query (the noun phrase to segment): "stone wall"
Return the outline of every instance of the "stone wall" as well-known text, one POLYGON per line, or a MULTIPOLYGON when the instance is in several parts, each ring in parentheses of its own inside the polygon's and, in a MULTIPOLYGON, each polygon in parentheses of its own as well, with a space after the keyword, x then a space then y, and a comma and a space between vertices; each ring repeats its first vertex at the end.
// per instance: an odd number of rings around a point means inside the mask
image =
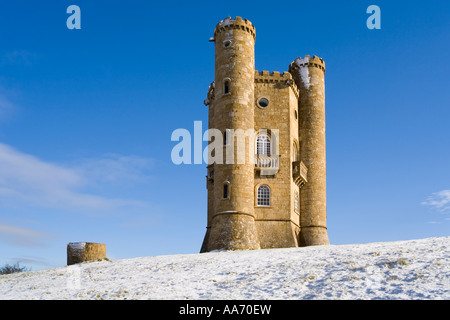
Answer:
POLYGON ((260 171, 255 170, 255 211, 258 234, 262 248, 293 247, 298 246, 299 220, 299 212, 294 210, 294 195, 298 188, 292 180, 292 163, 294 155, 293 148, 294 142, 298 143, 298 118, 294 117, 298 106, 298 91, 290 73, 285 73, 263 71, 261 72, 255 71, 255 130, 267 130, 273 145, 276 136, 271 134, 273 130, 278 130, 278 145, 279 171, 273 175, 262 175, 260 171), (261 185, 268 185, 271 191, 270 206, 258 206, 256 200, 256 190, 261 185), (265 98, 270 103, 265 107, 261 107, 258 102, 260 98, 265 98))
POLYGON ((72 242, 67 245, 67 264, 70 265, 83 262, 101 260, 106 258, 106 245, 101 243, 79 242, 72 242))

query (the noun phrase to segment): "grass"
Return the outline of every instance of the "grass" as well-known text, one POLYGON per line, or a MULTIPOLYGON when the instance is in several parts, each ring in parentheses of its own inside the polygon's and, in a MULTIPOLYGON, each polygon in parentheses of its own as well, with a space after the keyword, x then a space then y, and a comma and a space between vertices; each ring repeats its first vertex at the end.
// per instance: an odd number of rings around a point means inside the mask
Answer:
POLYGON ((7 264, 4 266, 0 268, 0 275, 9 274, 20 272, 30 271, 30 269, 26 267, 21 267, 19 264, 19 262, 15 263, 17 264, 11 265, 7 264))

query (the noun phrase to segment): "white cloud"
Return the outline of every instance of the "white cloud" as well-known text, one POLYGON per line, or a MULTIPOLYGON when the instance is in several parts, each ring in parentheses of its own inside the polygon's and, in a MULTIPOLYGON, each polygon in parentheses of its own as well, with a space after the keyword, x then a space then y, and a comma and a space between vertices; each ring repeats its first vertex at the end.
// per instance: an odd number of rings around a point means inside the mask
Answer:
POLYGON ((450 190, 442 190, 442 191, 434 193, 431 195, 424 201, 420 204, 427 205, 428 205, 432 207, 440 212, 445 212, 450 211, 450 190))
POLYGON ((44 243, 41 242, 45 240, 51 236, 47 233, 40 231, 24 227, 8 225, 0 222, 0 238, 4 241, 15 245, 26 246, 40 246, 44 243))
POLYGON ((101 157, 78 160, 76 164, 76 171, 80 173, 81 175, 89 177, 91 182, 114 184, 118 183, 122 185, 128 183, 136 183, 148 181, 150 178, 149 170, 153 168, 154 163, 152 159, 135 156, 126 156, 118 154, 107 154, 101 157))
POLYGON ((18 263, 22 265, 20 266, 26 266, 30 264, 42 266, 47 267, 55 267, 55 265, 51 263, 45 258, 33 256, 19 256, 21 257, 17 257, 10 259, 18 263))
POLYGON ((40 207, 74 210, 83 210, 106 211, 125 206, 147 206, 143 202, 130 199, 109 198, 80 191, 94 181, 106 182, 127 176, 138 176, 140 167, 136 166, 136 162, 145 162, 144 158, 138 161, 134 158, 117 156, 116 161, 109 159, 85 166, 89 169, 81 170, 77 168, 69 168, 43 161, 33 156, 22 153, 0 142, 0 205, 21 205, 25 204, 40 207))

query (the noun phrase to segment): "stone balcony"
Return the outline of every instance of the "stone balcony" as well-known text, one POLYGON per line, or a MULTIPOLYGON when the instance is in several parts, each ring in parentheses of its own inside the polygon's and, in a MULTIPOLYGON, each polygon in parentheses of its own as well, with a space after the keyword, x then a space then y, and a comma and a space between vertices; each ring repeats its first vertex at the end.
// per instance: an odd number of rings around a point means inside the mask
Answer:
POLYGON ((259 170, 261 175, 275 175, 279 170, 279 156, 277 155, 264 155, 258 154, 254 156, 256 160, 255 166, 256 170, 259 170))
POLYGON ((301 161, 296 161, 292 163, 293 165, 293 171, 292 169, 294 182, 301 188, 306 182, 307 184, 307 174, 308 170, 305 164, 301 161))

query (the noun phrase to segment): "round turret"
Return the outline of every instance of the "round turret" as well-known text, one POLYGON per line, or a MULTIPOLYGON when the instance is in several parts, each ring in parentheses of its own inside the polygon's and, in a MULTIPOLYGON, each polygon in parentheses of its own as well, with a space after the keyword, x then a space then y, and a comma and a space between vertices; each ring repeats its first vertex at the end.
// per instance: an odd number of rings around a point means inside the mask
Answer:
POLYGON ((254 199, 254 162, 252 162, 254 152, 248 146, 253 143, 252 137, 246 136, 244 145, 245 151, 232 134, 235 129, 244 132, 254 132, 254 97, 255 63, 254 53, 255 29, 250 21, 237 17, 235 19, 227 18, 218 23, 214 32, 215 52, 215 78, 214 99, 212 111, 214 115, 210 127, 222 131, 224 139, 223 164, 215 163, 208 168, 214 172, 214 209, 208 220, 209 228, 203 250, 208 251, 220 249, 232 250, 237 249, 259 249, 259 244, 254 217, 254 203, 248 199, 254 199), (243 153, 244 159, 238 159, 243 153))
POLYGON ((299 243, 301 246, 329 244, 326 225, 326 156, 325 123, 325 88, 324 84, 325 62, 320 58, 316 56, 306 56, 303 58, 298 58, 291 63, 289 67, 289 71, 293 76, 299 90, 299 126, 300 148, 300 160, 305 164, 308 169, 308 182, 301 188, 300 217, 300 227, 301 229, 299 243))

